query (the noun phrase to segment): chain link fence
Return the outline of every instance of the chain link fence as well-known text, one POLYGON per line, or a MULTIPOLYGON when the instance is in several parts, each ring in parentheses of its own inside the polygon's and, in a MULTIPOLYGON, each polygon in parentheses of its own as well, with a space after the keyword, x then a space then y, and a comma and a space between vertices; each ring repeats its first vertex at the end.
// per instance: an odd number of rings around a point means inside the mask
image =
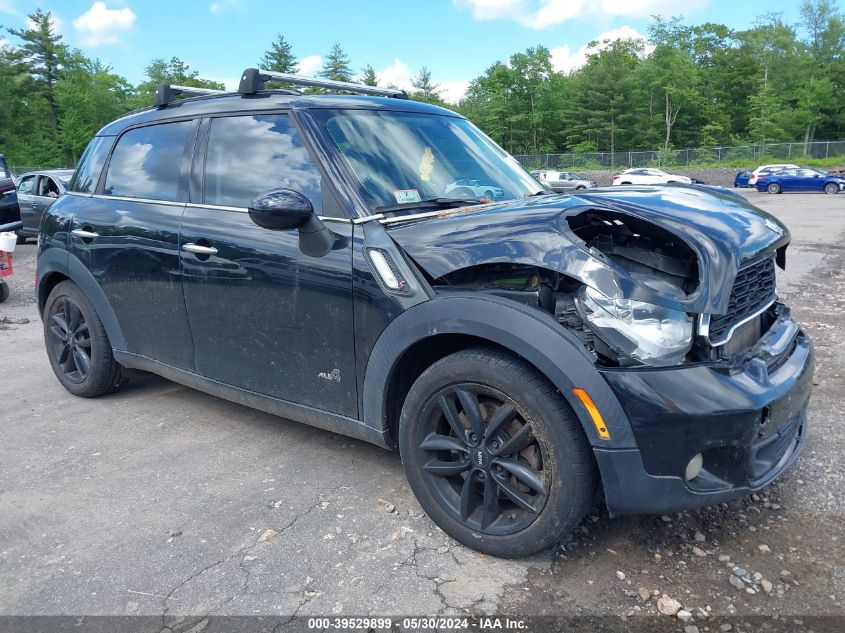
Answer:
POLYGON ((845 164, 845 140, 830 141, 771 143, 734 146, 660 150, 542 154, 521 154, 514 157, 527 169, 577 170, 631 168, 637 167, 704 166, 736 166, 743 164, 754 166, 760 163, 778 161, 799 163, 805 158, 820 159, 841 158, 845 164))

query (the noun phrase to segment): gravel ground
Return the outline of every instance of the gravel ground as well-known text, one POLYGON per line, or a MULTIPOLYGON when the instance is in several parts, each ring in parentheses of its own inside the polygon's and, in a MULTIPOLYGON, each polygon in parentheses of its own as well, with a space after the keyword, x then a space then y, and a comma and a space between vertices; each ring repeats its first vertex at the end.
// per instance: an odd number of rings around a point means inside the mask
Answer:
POLYGON ((153 376, 137 375, 120 393, 94 400, 75 399, 59 387, 44 356, 40 322, 32 298, 35 245, 18 247, 11 299, 0 307, 0 348, 3 358, 0 403, 0 615, 148 615, 149 630, 200 631, 214 615, 481 615, 499 613, 569 617, 565 630, 628 629, 683 631, 845 630, 845 469, 841 460, 845 450, 845 248, 845 196, 795 194, 776 196, 747 192, 750 199, 786 222, 794 234, 786 272, 779 277, 781 293, 815 340, 818 372, 810 413, 810 433, 803 456, 779 482, 752 497, 718 507, 664 516, 609 518, 598 507, 568 540, 553 550, 519 561, 496 560, 466 549, 441 533, 424 515, 407 486, 397 456, 367 444, 306 427, 208 396, 153 376))

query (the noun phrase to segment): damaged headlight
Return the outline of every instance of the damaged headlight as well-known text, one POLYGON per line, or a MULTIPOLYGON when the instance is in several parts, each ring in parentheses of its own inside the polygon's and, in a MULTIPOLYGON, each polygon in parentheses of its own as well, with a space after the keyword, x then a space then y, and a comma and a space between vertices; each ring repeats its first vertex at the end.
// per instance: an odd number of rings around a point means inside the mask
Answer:
POLYGON ((680 363, 692 346, 693 320, 687 313, 648 303, 629 299, 612 299, 593 289, 585 286, 578 294, 580 313, 605 343, 618 352, 649 365, 672 365, 680 363))

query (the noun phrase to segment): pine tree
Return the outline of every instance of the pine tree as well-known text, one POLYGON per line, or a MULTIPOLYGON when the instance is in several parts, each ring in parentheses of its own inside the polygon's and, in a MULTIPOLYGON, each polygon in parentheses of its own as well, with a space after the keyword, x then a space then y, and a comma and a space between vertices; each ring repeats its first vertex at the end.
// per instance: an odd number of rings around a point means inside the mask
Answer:
POLYGON ((440 104, 442 101, 439 90, 439 84, 433 83, 431 72, 427 67, 423 66, 415 77, 411 81, 412 85, 415 89, 411 96, 416 100, 431 103, 440 104))
POLYGON ((359 80, 362 83, 369 86, 378 86, 378 78, 375 69, 368 63, 362 70, 362 74, 359 80))
POLYGON ((297 58, 293 55, 291 46, 284 36, 280 34, 275 41, 271 44, 271 48, 267 50, 262 58, 259 62, 259 67, 264 70, 286 73, 295 73, 297 68, 297 58))
POLYGON ((58 81, 62 63, 68 52, 67 46, 62 41, 62 36, 54 31, 51 12, 44 12, 39 8, 29 16, 31 26, 25 29, 8 29, 9 33, 21 39, 23 43, 12 53, 12 59, 16 62, 27 66, 30 74, 34 76, 36 90, 44 95, 49 107, 50 120, 54 133, 58 133, 60 113, 55 94, 55 86, 58 81))
POLYGON ((324 62, 322 69, 318 74, 321 77, 332 80, 349 82, 352 80, 353 74, 349 57, 337 41, 332 47, 324 62))

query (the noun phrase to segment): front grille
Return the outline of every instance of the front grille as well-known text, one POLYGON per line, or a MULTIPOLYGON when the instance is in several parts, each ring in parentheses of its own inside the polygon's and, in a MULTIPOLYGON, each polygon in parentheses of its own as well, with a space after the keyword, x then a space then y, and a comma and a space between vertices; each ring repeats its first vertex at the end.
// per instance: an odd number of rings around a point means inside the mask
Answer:
POLYGON ((776 280, 774 259, 770 257, 745 267, 738 272, 730 297, 727 313, 723 315, 712 315, 710 322, 709 337, 713 344, 719 344, 724 341, 732 327, 765 307, 775 299, 776 280))
POLYGON ((762 317, 758 315, 735 329, 730 339, 722 346, 723 356, 729 357, 734 355, 751 347, 758 342, 762 334, 762 317))

